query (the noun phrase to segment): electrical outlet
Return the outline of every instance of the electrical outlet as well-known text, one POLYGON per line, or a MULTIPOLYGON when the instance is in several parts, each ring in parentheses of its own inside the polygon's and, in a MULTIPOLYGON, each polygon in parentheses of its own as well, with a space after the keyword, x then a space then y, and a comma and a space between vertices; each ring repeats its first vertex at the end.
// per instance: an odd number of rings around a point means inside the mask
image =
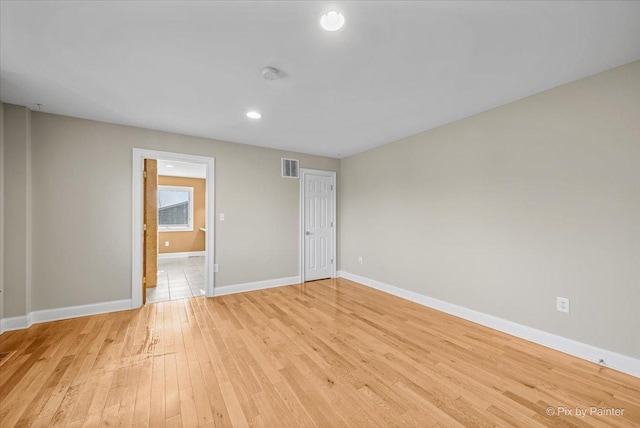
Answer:
POLYGON ((217 273, 218 271, 218 264, 214 264, 214 273, 217 273))
POLYGON ((220 213, 219 216, 220 221, 224 221, 225 219, 225 215, 224 213, 220 213))
POLYGON ((570 313, 570 302, 569 298, 557 297, 557 311, 563 312, 566 313, 570 313))
POLYGON ((165 247, 169 247, 170 243, 169 241, 165 241, 165 247))
POLYGON ((358 262, 359 264, 363 264, 363 257, 361 256, 358 257, 358 262))

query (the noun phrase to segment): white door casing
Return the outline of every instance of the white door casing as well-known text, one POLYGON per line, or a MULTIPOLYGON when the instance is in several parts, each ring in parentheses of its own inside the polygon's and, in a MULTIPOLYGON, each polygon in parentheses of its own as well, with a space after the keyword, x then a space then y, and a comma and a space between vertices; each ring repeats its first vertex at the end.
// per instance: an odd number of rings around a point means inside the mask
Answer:
POLYGON ((336 265, 335 249, 336 245, 335 226, 335 172, 301 169, 301 281, 308 281, 335 277, 336 265))

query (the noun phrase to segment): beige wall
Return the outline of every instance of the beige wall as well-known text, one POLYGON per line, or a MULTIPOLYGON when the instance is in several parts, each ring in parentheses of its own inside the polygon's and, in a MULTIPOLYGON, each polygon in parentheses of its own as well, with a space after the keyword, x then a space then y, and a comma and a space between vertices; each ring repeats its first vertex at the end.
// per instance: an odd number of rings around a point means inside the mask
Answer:
POLYGON ((132 198, 132 151, 133 147, 215 157, 215 201, 217 213, 226 213, 225 222, 216 221, 215 250, 219 271, 216 275, 216 287, 247 282, 294 276, 298 274, 298 217, 299 181, 280 178, 280 158, 289 156, 300 159, 302 167, 339 171, 339 160, 256 147, 42 113, 32 112, 33 202, 33 310, 46 309, 131 298, 132 198))
POLYGON ((341 266, 343 270, 559 335, 634 357, 640 357, 640 164, 640 61, 553 89, 547 92, 344 159, 341 165, 341 266), (555 311, 556 296, 571 298, 571 315, 555 311), (364 264, 357 264, 357 256, 364 256, 364 264))
POLYGON ((31 289, 30 258, 31 225, 30 218, 30 180, 31 112, 24 107, 6 104, 3 107, 4 125, 4 145, 3 156, 4 192, 3 214, 4 218, 3 285, 3 317, 12 317, 26 314, 30 309, 31 302, 30 293, 31 289))
POLYGON ((189 231, 159 232, 158 236, 159 248, 159 253, 171 253, 205 251, 205 232, 199 229, 205 227, 206 223, 206 211, 205 207, 206 189, 206 180, 194 178, 164 176, 158 175, 158 185, 189 187, 193 187, 193 231, 189 231), (165 246, 165 242, 169 242, 169 246, 165 246))
POLYGON ((4 103, 0 102, 0 320, 2 320, 4 315, 4 210, 4 150, 4 103))

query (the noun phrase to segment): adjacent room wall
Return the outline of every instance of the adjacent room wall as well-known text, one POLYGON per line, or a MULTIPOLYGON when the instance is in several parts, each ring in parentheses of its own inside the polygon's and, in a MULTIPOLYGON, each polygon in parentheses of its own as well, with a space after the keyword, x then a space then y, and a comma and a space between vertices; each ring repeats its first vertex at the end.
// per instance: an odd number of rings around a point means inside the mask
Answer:
POLYGON ((220 266, 215 278, 217 287, 298 275, 299 207, 299 180, 280 178, 280 157, 300 158, 301 167, 339 171, 339 160, 124 126, 110 124, 49 114, 32 112, 33 215, 33 309, 37 310, 112 301, 131 298, 132 204, 132 151, 133 147, 215 157, 216 219, 219 213, 225 213, 225 221, 217 221, 215 227, 216 262, 220 266))
POLYGON ((205 227, 206 223, 205 194, 205 190, 206 180, 195 178, 175 177, 158 175, 158 185, 189 187, 193 187, 193 231, 183 231, 161 232, 158 233, 159 251, 160 254, 205 251, 205 232, 199 229, 205 227), (169 242, 169 246, 165 246, 165 242, 169 242))
POLYGON ((341 165, 341 266, 342 270, 639 359, 640 355, 640 163, 640 62, 635 62, 433 130, 344 159, 341 165), (556 296, 571 298, 571 314, 556 312, 556 296))

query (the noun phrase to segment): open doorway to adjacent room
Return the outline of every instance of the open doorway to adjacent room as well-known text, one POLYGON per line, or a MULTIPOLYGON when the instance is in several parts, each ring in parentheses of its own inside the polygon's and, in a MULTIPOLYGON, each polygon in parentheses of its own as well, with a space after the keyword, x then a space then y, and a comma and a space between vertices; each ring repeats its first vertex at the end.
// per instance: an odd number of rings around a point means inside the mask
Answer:
POLYGON ((157 249, 157 273, 156 284, 146 284, 146 302, 149 303, 201 296, 205 294, 204 276, 206 239, 206 166, 202 164, 157 159, 157 249))
POLYGON ((195 297, 204 295, 213 296, 213 228, 206 227, 214 224, 213 193, 213 158, 173 153, 134 149, 134 236, 132 298, 135 307, 144 304, 195 297))

